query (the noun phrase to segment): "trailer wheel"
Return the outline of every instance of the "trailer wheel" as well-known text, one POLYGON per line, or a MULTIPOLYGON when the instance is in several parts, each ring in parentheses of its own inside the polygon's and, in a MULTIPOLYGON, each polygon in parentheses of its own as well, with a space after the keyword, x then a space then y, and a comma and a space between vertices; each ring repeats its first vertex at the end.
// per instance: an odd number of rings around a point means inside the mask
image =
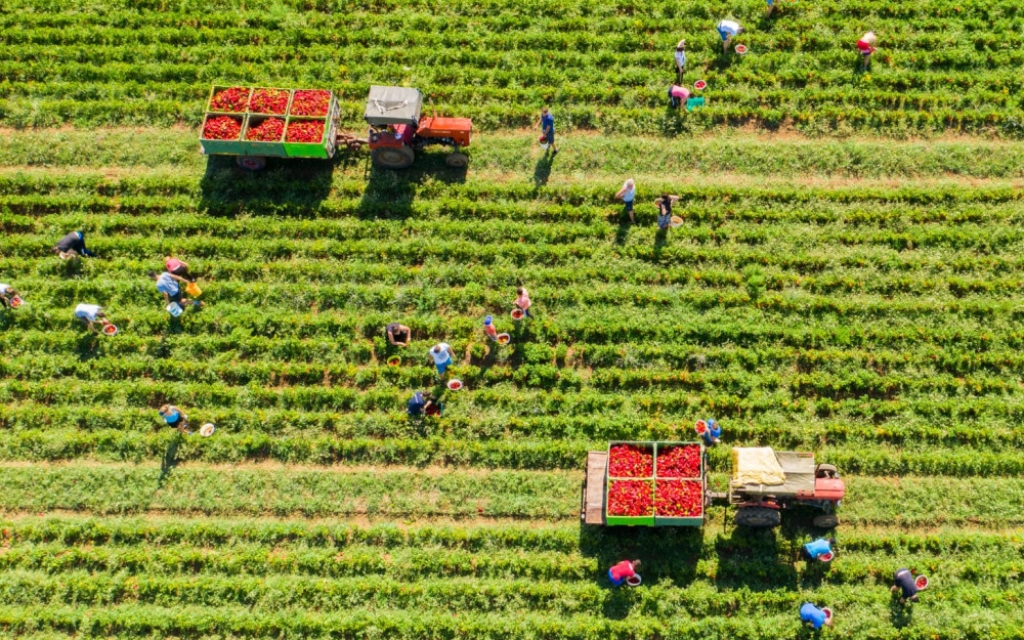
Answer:
POLYGON ((259 156, 236 156, 236 164, 241 168, 250 171, 259 171, 265 168, 266 164, 266 158, 259 156))
POLYGON ((408 168, 413 162, 415 158, 415 153, 412 148, 403 146, 404 147, 380 147, 372 151, 372 158, 374 163, 383 168, 398 169, 408 168))
POLYGON ((468 166, 469 160, 468 156, 460 152, 454 152, 446 156, 446 163, 449 167, 458 168, 463 168, 468 166))
POLYGON ((816 468, 815 478, 838 478, 839 476, 837 468, 833 465, 829 464, 819 464, 816 468))
POLYGON ((741 526, 755 528, 772 528, 778 526, 781 522, 781 515, 777 510, 766 507, 743 507, 738 510, 734 519, 736 525, 741 526))
POLYGON ((814 517, 813 521, 813 525, 818 528, 825 529, 832 529, 839 525, 840 521, 837 515, 833 514, 825 514, 814 517))

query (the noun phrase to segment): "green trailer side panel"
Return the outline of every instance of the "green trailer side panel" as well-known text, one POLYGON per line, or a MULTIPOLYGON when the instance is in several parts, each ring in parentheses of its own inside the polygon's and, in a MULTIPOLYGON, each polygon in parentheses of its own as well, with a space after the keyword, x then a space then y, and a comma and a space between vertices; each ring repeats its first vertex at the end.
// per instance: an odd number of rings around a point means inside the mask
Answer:
MULTIPOLYGON (((612 482, 621 480, 630 481, 645 481, 649 483, 653 502, 654 482, 653 475, 649 477, 620 478, 606 475, 604 500, 605 522, 606 526, 655 526, 655 515, 635 517, 611 515, 608 508, 608 498, 612 482)), ((618 445, 632 445, 648 449, 652 456, 656 455, 655 443, 651 441, 610 441, 608 447, 608 462, 609 468, 611 461, 611 447, 618 445)))
POLYGON ((324 133, 319 143, 306 143, 284 142, 283 145, 287 157, 292 158, 316 158, 325 159, 330 157, 326 142, 330 132, 330 123, 324 118, 294 117, 289 117, 286 126, 290 126, 292 122, 309 121, 320 121, 324 122, 324 133))
MULTIPOLYGON (((269 142, 245 140, 248 133, 249 129, 258 125, 265 120, 269 118, 278 116, 254 115, 247 116, 247 122, 242 135, 245 151, 245 155, 284 158, 288 157, 283 144, 284 132, 280 141, 276 142, 269 142)), ((278 119, 285 120, 283 116, 278 119)))

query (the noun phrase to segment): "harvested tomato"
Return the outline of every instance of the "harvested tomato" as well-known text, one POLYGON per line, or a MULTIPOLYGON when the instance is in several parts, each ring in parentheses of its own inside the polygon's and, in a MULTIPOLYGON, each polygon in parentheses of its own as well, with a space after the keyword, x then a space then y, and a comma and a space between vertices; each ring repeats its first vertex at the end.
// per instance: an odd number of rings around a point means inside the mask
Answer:
POLYGON ((700 478, 700 445, 684 445, 663 449, 659 448, 657 459, 657 473, 659 478, 700 478))
POLYGON ((702 485, 699 481, 683 480, 657 480, 655 496, 655 506, 656 516, 691 517, 700 516, 703 512, 703 494, 702 485))
POLYGON ((207 119, 203 129, 203 138, 215 140, 237 140, 241 134, 241 119, 229 116, 215 116, 207 119))
POLYGON ((608 515, 637 517, 654 515, 654 497, 650 480, 617 480, 611 482, 608 491, 608 515))
POLYGON ((648 449, 635 445, 621 444, 612 446, 610 450, 608 469, 608 477, 638 477, 647 478, 653 476, 654 468, 652 453, 648 449))

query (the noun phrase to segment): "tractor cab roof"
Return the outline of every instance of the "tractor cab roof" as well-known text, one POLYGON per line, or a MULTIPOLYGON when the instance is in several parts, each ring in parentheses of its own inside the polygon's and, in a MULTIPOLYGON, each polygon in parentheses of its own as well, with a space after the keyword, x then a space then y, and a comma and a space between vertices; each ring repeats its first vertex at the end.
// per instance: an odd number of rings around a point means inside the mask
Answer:
POLYGON ((370 90, 364 115, 366 122, 372 126, 397 125, 401 124, 417 126, 421 115, 422 99, 422 94, 418 89, 401 87, 388 87, 372 85, 370 90))

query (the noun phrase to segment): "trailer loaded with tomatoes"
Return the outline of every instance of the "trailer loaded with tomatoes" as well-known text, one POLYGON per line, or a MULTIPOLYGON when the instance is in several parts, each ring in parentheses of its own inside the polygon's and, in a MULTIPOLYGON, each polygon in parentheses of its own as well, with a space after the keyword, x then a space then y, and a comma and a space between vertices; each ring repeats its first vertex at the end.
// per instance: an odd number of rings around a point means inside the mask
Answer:
POLYGON ((820 509, 823 513, 813 519, 816 526, 830 530, 840 523, 834 511, 845 494, 845 486, 834 465, 814 464, 814 453, 774 451, 770 448, 734 448, 731 453, 733 466, 728 492, 709 492, 707 474, 707 455, 702 442, 641 441, 637 442, 610 442, 607 451, 589 451, 586 472, 581 494, 581 518, 585 524, 611 526, 703 526, 707 508, 718 500, 736 508, 735 521, 737 525, 756 528, 770 528, 781 524, 781 510, 802 506, 820 509))
POLYGON ((332 159, 339 146, 357 150, 365 145, 369 147, 374 164, 383 168, 402 169, 412 165, 417 151, 436 145, 451 148, 445 159, 449 166, 460 168, 468 165, 469 159, 464 151, 471 141, 472 123, 470 119, 422 115, 423 97, 420 91, 412 88, 371 86, 364 114, 369 130, 365 138, 340 130, 340 110, 337 98, 331 91, 320 89, 288 89, 214 85, 211 91, 200 133, 201 150, 204 154, 235 156, 239 166, 252 170, 264 169, 267 158, 305 158, 332 159))

